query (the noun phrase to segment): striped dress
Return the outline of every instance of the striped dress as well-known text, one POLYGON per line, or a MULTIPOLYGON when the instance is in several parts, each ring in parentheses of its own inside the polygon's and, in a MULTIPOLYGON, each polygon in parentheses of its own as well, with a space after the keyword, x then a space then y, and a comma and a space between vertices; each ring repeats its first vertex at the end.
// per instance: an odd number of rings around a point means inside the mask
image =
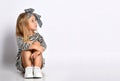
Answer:
MULTIPOLYGON (((24 42, 22 37, 18 36, 16 38, 17 41, 18 51, 16 58, 16 64, 17 70, 22 71, 20 72, 24 72, 24 67, 23 69, 21 58, 21 54, 22 50, 29 50, 29 46, 32 44, 24 42)), ((35 42, 36 41, 40 42, 41 46, 42 46, 46 49, 47 46, 42 36, 38 33, 34 33, 33 35, 29 37, 29 40, 35 42)), ((43 58, 43 67, 45 63, 44 59, 43 58)))

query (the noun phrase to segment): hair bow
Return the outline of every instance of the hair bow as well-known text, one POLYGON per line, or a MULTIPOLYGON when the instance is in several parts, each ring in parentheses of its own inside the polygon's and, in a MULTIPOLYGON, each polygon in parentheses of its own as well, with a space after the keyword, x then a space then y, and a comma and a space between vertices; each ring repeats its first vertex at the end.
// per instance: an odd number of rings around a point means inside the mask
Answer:
POLYGON ((25 11, 25 14, 26 12, 29 19, 32 15, 34 15, 37 21, 39 26, 42 27, 42 21, 40 19, 41 16, 35 13, 33 13, 34 11, 34 9, 31 8, 23 10, 25 11))

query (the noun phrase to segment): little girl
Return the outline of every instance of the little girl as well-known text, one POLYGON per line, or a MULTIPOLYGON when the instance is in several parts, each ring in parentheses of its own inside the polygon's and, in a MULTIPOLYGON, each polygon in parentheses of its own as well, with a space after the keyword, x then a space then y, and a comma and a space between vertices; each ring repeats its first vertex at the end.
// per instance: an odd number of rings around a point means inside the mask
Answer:
POLYGON ((43 51, 44 52, 46 48, 47 47, 45 42, 43 38, 40 34, 35 32, 37 29, 37 22, 40 27, 42 26, 42 23, 40 19, 40 15, 39 15, 35 13, 33 13, 34 9, 30 8, 29 9, 25 9, 25 12, 20 14, 17 20, 16 27, 16 36, 18 48, 18 52, 16 60, 16 65, 17 69, 23 73, 24 73, 24 77, 27 78, 32 78, 34 77, 39 78, 43 77, 41 69, 43 68, 44 62, 42 55, 43 51))

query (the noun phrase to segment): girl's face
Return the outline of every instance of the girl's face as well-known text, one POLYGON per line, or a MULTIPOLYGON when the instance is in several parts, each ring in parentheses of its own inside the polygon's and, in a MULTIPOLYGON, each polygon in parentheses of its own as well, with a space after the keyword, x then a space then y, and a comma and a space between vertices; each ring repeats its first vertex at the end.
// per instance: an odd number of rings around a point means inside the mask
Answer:
POLYGON ((32 31, 38 30, 37 29, 37 23, 36 19, 34 15, 32 15, 28 20, 28 28, 32 31))

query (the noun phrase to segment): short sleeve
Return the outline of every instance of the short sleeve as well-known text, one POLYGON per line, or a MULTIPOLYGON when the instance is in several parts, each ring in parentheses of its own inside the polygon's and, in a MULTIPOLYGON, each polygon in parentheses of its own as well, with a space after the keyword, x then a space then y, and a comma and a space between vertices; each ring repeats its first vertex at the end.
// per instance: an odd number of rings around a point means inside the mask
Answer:
POLYGON ((19 49, 24 50, 28 50, 30 45, 31 45, 31 44, 23 41, 22 38, 22 37, 17 36, 17 44, 19 49))
POLYGON ((47 46, 43 37, 38 33, 39 34, 38 41, 40 42, 41 46, 43 46, 46 50, 47 46))

